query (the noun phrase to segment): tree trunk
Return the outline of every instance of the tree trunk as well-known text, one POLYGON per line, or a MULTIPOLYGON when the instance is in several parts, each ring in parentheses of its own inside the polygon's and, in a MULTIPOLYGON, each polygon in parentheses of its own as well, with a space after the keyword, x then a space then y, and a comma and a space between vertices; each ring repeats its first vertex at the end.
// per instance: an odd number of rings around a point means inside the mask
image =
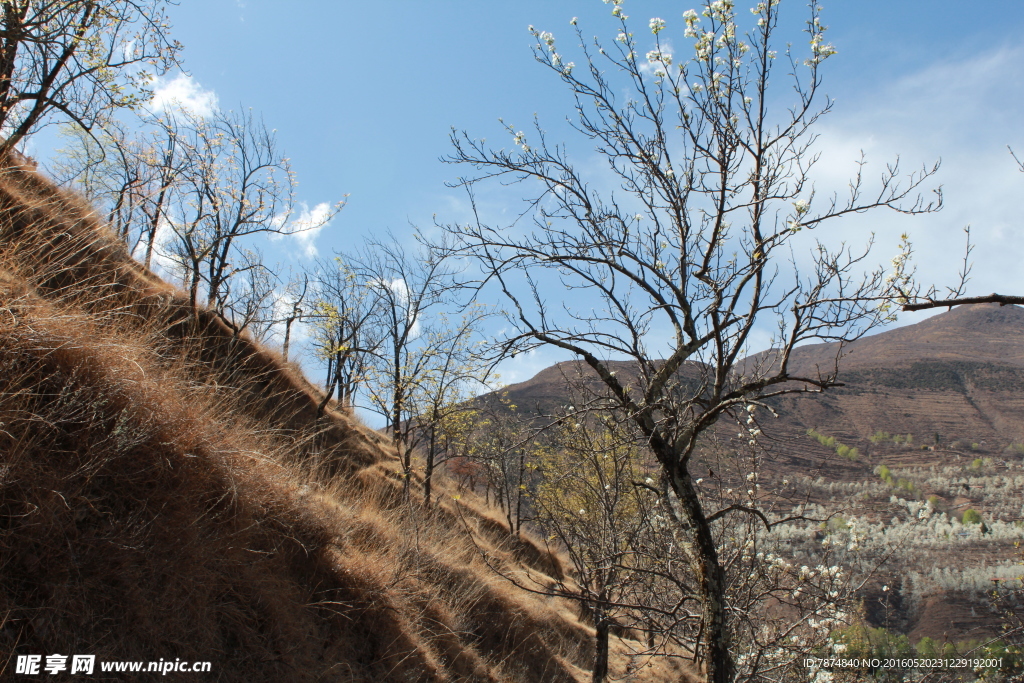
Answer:
POLYGON ((317 410, 317 419, 323 416, 326 407, 329 403, 335 390, 337 384, 335 376, 336 368, 334 365, 334 356, 328 356, 327 384, 324 397, 318 405, 317 410))
POLYGON ((592 679, 592 683, 606 683, 608 676, 609 641, 610 622, 603 608, 599 606, 595 610, 595 625, 596 629, 595 652, 592 679))
POLYGON ((194 312, 198 309, 198 294, 200 278, 199 270, 199 266, 193 259, 193 269, 191 276, 189 295, 190 303, 194 312))
POLYGON ((295 319, 294 317, 288 317, 285 321, 285 331, 282 349, 283 360, 287 362, 288 358, 290 339, 290 328, 295 319))
POLYGON ((436 419, 430 429, 430 436, 426 456, 424 479, 424 502, 426 507, 429 508, 431 504, 432 486, 432 475, 434 468, 436 441, 436 419))
POLYGON ((696 492, 685 469, 675 468, 670 477, 673 490, 678 498, 683 517, 684 532, 690 539, 687 545, 691 566, 697 580, 699 596, 702 608, 702 643, 695 644, 698 649, 703 645, 707 679, 708 683, 732 683, 735 673, 734 664, 730 651, 730 636, 727 619, 725 590, 726 584, 724 571, 720 564, 711 528, 704 514, 696 492))
POLYGON ((518 537, 521 527, 521 517, 523 493, 523 484, 525 469, 525 449, 521 449, 518 464, 518 477, 516 493, 516 508, 515 512, 516 518, 516 524, 515 533, 518 537))
POLYGON ((401 359, 396 351, 393 360, 394 364, 392 377, 393 385, 390 425, 393 439, 401 458, 403 470, 403 495, 407 500, 410 494, 411 476, 411 450, 406 445, 403 433, 400 428, 404 405, 404 390, 402 383, 401 367, 400 363, 401 359))

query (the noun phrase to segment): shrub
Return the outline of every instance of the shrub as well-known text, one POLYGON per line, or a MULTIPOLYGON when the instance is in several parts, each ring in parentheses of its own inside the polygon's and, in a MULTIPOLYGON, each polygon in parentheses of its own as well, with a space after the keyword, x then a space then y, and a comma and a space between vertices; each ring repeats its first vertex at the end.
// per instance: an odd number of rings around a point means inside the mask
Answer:
MULTIPOLYGON (((916 487, 913 482, 906 479, 900 478, 897 482, 896 486, 909 492, 910 493, 916 492, 916 487)), ((890 486, 891 484, 891 477, 890 479, 890 486)))
POLYGON ((852 448, 839 442, 832 436, 827 436, 819 432, 815 428, 810 428, 805 433, 818 441, 822 445, 828 448, 834 449, 839 456, 850 461, 855 461, 859 458, 859 453, 856 448, 852 448))
POLYGON ((937 657, 941 650, 941 643, 936 643, 932 638, 925 636, 916 644, 916 650, 919 656, 928 658, 937 657))
POLYGON ((827 523, 827 530, 831 532, 845 530, 849 528, 849 524, 845 518, 841 515, 837 515, 830 518, 827 523))
POLYGON ((892 440, 892 436, 887 432, 879 430, 872 436, 868 438, 873 444, 877 444, 885 442, 892 440))
POLYGON ((968 508, 963 513, 961 520, 963 524, 978 524, 982 523, 982 518, 980 514, 972 508, 968 508))
POLYGON ((914 652, 906 636, 891 632, 881 627, 875 628, 862 624, 854 624, 846 628, 836 631, 831 636, 832 641, 847 645, 844 656, 855 657, 873 657, 877 658, 906 657, 914 652))

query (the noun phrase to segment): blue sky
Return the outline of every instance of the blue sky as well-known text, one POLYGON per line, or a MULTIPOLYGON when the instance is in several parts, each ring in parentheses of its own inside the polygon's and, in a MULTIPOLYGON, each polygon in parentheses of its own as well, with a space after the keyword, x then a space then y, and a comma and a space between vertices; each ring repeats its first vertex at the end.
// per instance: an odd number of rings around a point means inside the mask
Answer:
MULTIPOLYGON (((448 133, 452 126, 508 146, 497 118, 527 128, 535 112, 555 137, 564 133, 570 100, 561 83, 531 58, 528 24, 555 33, 564 52, 571 53, 570 19, 576 15, 585 35, 598 35, 611 44, 616 31, 609 6, 598 0, 476 0, 421 2, 413 0, 339 1, 205 0, 172 7, 173 35, 185 45, 184 58, 192 82, 163 80, 160 85, 216 100, 222 108, 251 107, 265 116, 299 176, 298 199, 310 207, 349 195, 348 205, 315 240, 320 254, 357 246, 364 236, 390 229, 400 236, 411 234, 411 226, 466 219, 465 196, 443 185, 465 171, 438 161, 449 152, 448 133)), ((944 160, 938 180, 945 188, 947 207, 941 214, 911 219, 876 213, 842 223, 843 238, 856 241, 875 231, 881 248, 877 260, 888 261, 901 232, 910 231, 924 281, 948 282, 956 275, 964 225, 971 223, 978 244, 972 293, 1024 293, 1024 220, 1019 209, 1024 183, 1005 148, 1009 143, 1024 154, 1024 1, 991 0, 979 11, 945 0, 823 0, 823 20, 839 53, 826 62, 824 89, 837 103, 819 127, 824 177, 845 178, 862 148, 876 169, 899 153, 909 165, 944 160)), ((662 17, 678 33, 688 3, 628 0, 622 5, 641 35, 650 17, 662 17)), ((521 357, 503 369, 506 382, 522 381, 556 358, 544 353, 521 357)), ((786 37, 800 43, 804 4, 792 1, 786 37)), ((569 149, 585 159, 590 150, 576 141, 569 149)), ((491 199, 516 204, 515 191, 491 199)))

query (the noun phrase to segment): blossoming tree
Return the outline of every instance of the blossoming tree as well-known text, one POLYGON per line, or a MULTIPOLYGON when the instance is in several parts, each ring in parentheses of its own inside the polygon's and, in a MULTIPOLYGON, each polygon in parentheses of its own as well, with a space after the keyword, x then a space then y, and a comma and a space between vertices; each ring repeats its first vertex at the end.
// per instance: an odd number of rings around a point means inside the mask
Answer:
POLYGON ((486 181, 519 182, 528 194, 525 212, 512 224, 488 225, 483 219, 446 226, 459 252, 479 265, 481 293, 495 290, 506 300, 509 328, 501 343, 506 350, 553 346, 587 363, 602 383, 611 412, 637 431, 662 473, 656 485, 691 573, 693 645, 713 683, 735 679, 734 641, 741 618, 729 603, 721 544, 729 542, 715 530, 737 516, 748 516, 771 527, 773 522, 761 512, 756 492, 720 507, 699 488, 696 453, 717 422, 730 420, 745 426, 755 446, 761 434, 756 422, 746 426, 747 410, 783 393, 817 393, 838 384, 836 366, 801 376, 789 367, 792 348, 811 340, 848 341, 890 318, 890 303, 908 279, 905 250, 887 268, 868 266, 870 244, 859 250, 832 238, 825 229, 841 217, 883 207, 911 215, 936 209, 942 198, 927 202, 917 194, 935 167, 905 175, 897 162, 889 164, 875 187, 858 173, 843 196, 819 197, 814 188, 813 127, 833 104, 820 93, 822 65, 837 51, 826 40, 819 7, 812 4, 806 27, 810 47, 802 60, 788 48, 780 54, 774 48, 780 0, 758 2, 745 35, 732 0, 718 0, 684 14, 676 44, 690 42, 690 55, 684 59, 670 52, 670 22, 655 17, 642 37, 633 34, 621 0, 610 0, 620 30, 612 46, 587 41, 577 27, 581 66, 563 57, 552 34, 534 29, 535 57, 575 95, 574 129, 593 144, 607 163, 603 173, 575 165, 566 146, 551 143, 539 123, 531 134, 507 125, 513 149, 494 149, 465 133, 453 132, 451 161, 474 170, 456 184, 470 192, 486 181), (743 361, 755 333, 774 330, 772 352, 743 361), (608 361, 626 359, 636 366, 635 378, 617 378, 608 361))
POLYGON ((113 110, 138 107, 152 95, 148 88, 152 78, 177 65, 181 46, 169 37, 170 28, 166 15, 167 0, 11 0, 3 3, 3 29, 0 36, 0 155, 13 149, 27 136, 54 116, 88 130, 104 120, 113 110))

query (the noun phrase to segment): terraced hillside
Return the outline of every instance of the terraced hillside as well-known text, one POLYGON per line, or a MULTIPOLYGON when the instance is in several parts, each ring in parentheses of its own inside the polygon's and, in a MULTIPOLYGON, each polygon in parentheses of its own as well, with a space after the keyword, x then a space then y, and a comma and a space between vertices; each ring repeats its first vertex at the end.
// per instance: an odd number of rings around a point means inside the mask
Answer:
MULTIPOLYGON (((862 339, 842 349, 834 344, 807 345, 794 350, 791 373, 804 376, 830 372, 839 360, 841 386, 816 396, 780 397, 772 403, 780 417, 763 419, 765 456, 761 476, 765 501, 773 501, 782 513, 795 500, 822 516, 838 514, 868 530, 861 557, 849 560, 867 570, 875 558, 889 558, 863 593, 867 616, 880 626, 886 618, 915 641, 927 635, 940 641, 990 636, 999 633, 999 620, 990 610, 988 591, 1020 573, 1015 543, 1024 539, 1024 309, 1014 306, 963 306, 917 323, 862 339), (883 618, 884 610, 870 608, 880 600, 882 584, 893 586, 884 599, 900 605, 883 618), (963 521, 966 510, 975 510, 985 527, 963 521)), ((576 375, 576 364, 564 363, 545 370, 529 381, 507 387, 508 397, 522 409, 553 412, 572 401, 562 378, 576 375)), ((697 461, 694 472, 715 471, 714 476, 703 476, 701 485, 746 490, 740 475, 723 466, 697 461)), ((822 533, 816 524, 792 530, 794 552, 819 542, 822 533)), ((737 426, 721 421, 717 431, 728 446, 737 426)), ((636 371, 623 362, 616 372, 625 377, 636 371)), ((597 380, 589 376, 587 385, 597 391, 597 380)))

